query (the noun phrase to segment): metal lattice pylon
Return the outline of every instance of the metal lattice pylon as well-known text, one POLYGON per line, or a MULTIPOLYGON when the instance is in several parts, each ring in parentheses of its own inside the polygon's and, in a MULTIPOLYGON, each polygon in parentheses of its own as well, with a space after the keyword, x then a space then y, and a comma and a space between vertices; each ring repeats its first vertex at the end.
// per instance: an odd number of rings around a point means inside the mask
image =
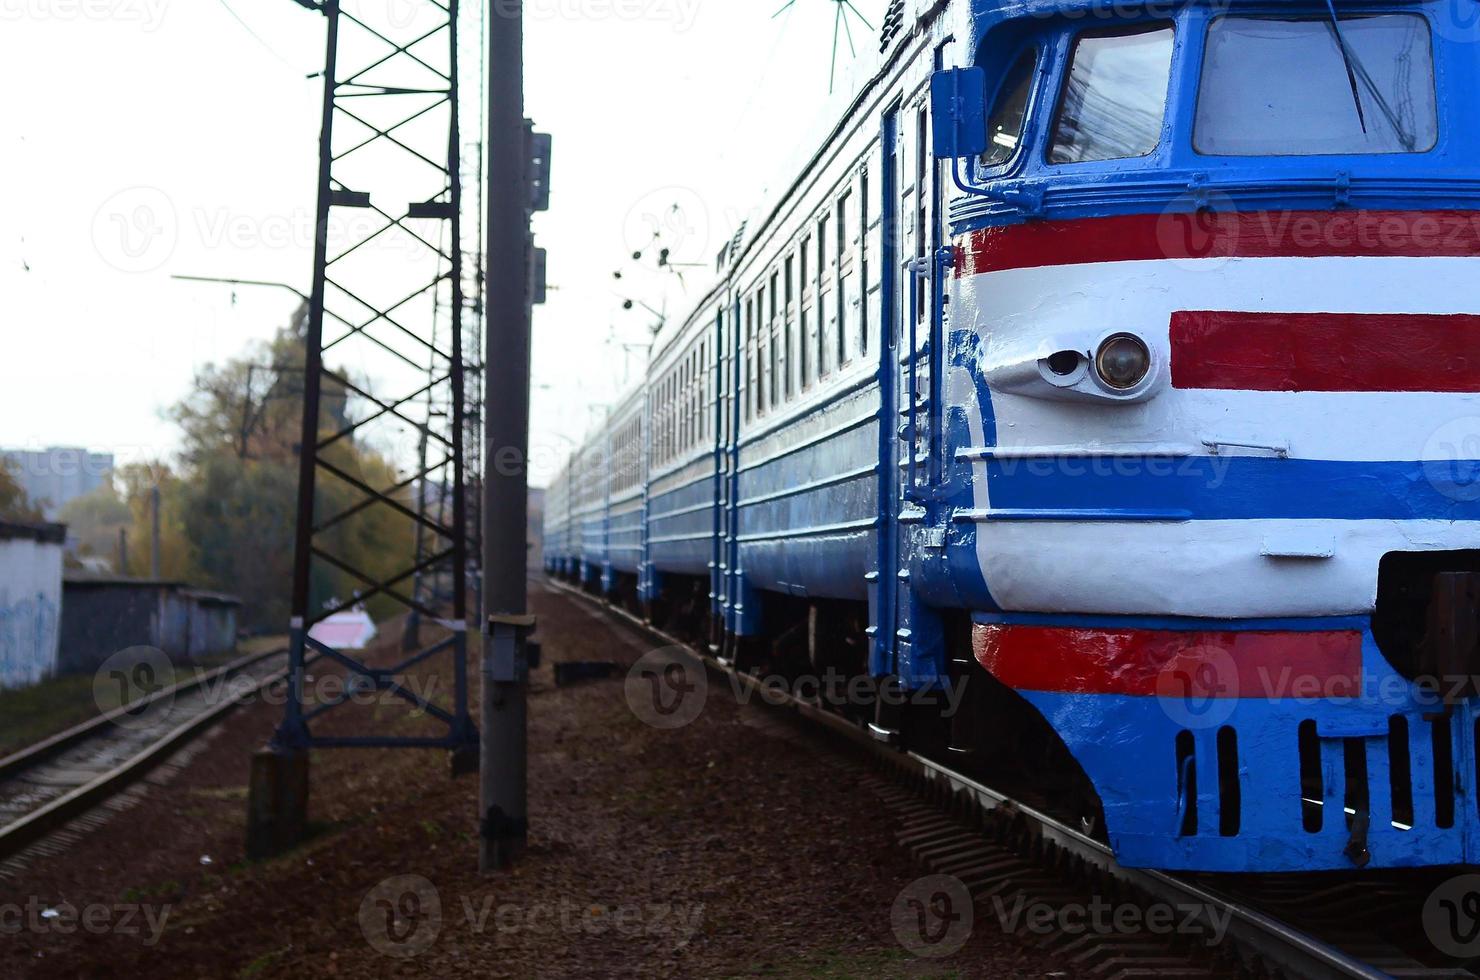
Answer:
POLYGON ((400 3, 298 0, 327 17, 327 32, 313 282, 306 339, 305 386, 290 631, 290 691, 273 746, 290 752, 313 747, 438 747, 476 754, 477 734, 469 714, 466 628, 469 545, 464 448, 469 437, 465 383, 463 228, 459 133, 457 0, 404 0, 400 3), (391 604, 451 630, 445 638, 404 652, 397 664, 376 667, 319 639, 309 632, 328 617, 370 600, 391 604), (313 732, 313 720, 370 689, 401 700, 440 725, 434 735, 410 735, 378 730, 321 737, 313 732), (413 525, 420 545, 392 570, 362 567, 337 548, 377 508, 413 525), (443 707, 404 682, 407 670, 444 653, 453 663, 452 705, 443 707), (388 487, 347 462, 346 445, 372 447, 383 455, 389 442, 391 460, 415 459, 409 477, 396 470, 388 487), (343 666, 350 681, 341 697, 305 699, 305 665, 315 657, 343 666), (446 615, 413 583, 420 575, 450 583, 446 615), (322 572, 328 569, 359 584, 352 598, 325 595, 322 572), (446 486, 447 508, 416 506, 440 484, 446 486), (340 397, 350 409, 325 412, 340 397))

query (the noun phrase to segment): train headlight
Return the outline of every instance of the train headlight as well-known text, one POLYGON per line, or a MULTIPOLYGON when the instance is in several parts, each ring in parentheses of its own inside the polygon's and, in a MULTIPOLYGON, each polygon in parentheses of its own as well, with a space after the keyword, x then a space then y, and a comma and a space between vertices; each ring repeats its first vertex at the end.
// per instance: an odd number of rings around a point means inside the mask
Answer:
POLYGON ((1131 334, 1121 333, 1111 336, 1101 343, 1095 358, 1095 370, 1100 380, 1114 390, 1122 391, 1134 388, 1145 379, 1152 365, 1149 350, 1141 339, 1131 334))

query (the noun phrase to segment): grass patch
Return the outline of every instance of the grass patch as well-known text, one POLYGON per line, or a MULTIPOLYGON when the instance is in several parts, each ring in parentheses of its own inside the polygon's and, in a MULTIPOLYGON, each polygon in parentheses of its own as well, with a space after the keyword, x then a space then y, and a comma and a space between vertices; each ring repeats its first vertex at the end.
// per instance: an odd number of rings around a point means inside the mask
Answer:
POLYGON ((99 712, 94 700, 92 675, 74 675, 50 679, 30 687, 0 692, 0 717, 5 719, 4 731, 0 735, 0 757, 6 756, 59 732, 88 720, 99 712))
MULTIPOLYGON (((6 756, 91 719, 104 710, 115 707, 116 690, 110 685, 103 685, 102 692, 108 703, 100 706, 94 696, 94 676, 90 674, 75 674, 50 679, 26 688, 0 691, 0 716, 5 722, 0 738, 0 757, 6 756)), ((284 645, 283 637, 257 637, 243 642, 239 649, 203 658, 177 668, 177 681, 193 679, 195 667, 210 669, 248 654, 266 652, 284 645)))

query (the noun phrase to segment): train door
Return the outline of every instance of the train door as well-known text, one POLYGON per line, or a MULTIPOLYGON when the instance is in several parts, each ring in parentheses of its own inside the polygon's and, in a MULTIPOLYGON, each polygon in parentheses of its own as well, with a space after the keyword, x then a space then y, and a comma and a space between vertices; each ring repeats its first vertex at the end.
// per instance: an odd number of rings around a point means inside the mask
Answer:
MULTIPOLYGON (((911 584, 910 556, 926 514, 922 491, 929 485, 933 432, 931 401, 933 291, 931 254, 937 189, 929 148, 928 104, 923 100, 894 106, 882 119, 881 161, 883 285, 879 371, 881 402, 879 437, 879 536, 875 568, 871 570, 870 608, 871 672, 876 676, 894 676, 909 690, 933 686, 941 677, 941 642, 939 617, 920 603, 911 584)), ((880 737, 894 734, 895 721, 880 714, 875 726, 880 737)))
POLYGON ((877 350, 880 403, 878 430, 878 506, 879 526, 873 563, 868 573, 870 608, 870 673, 877 677, 894 674, 894 647, 898 600, 899 537, 898 516, 901 491, 899 462, 901 444, 897 431, 899 402, 902 270, 901 255, 909 252, 902 238, 902 216, 909 213, 907 187, 900 175, 901 150, 900 106, 895 103, 882 118, 880 147, 881 245, 879 260, 881 265, 880 336, 877 350))
POLYGON ((880 531, 871 626, 871 671, 877 676, 905 674, 912 640, 908 559, 912 528, 924 515, 912 498, 920 479, 921 448, 928 443, 929 413, 922 394, 928 391, 929 284, 923 273, 928 245, 930 191, 924 105, 894 106, 883 118, 881 138, 882 245, 881 260, 883 277, 879 374, 881 396, 879 490, 880 531))

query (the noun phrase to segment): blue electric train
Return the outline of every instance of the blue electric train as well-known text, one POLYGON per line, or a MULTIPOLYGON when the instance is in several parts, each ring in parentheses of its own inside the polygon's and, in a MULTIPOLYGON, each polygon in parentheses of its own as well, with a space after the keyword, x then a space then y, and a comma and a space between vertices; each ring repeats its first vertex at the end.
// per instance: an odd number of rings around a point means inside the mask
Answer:
POLYGON ((1465 863, 1480 860, 1480 749, 1475 678, 1480 666, 1480 126, 1465 108, 1480 79, 1476 2, 896 0, 875 60, 801 172, 718 257, 715 281, 690 315, 659 333, 646 375, 549 487, 544 541, 548 569, 712 647, 744 669, 882 678, 914 697, 843 706, 882 738, 953 755, 966 772, 1024 772, 1135 867, 1277 871, 1465 863))

